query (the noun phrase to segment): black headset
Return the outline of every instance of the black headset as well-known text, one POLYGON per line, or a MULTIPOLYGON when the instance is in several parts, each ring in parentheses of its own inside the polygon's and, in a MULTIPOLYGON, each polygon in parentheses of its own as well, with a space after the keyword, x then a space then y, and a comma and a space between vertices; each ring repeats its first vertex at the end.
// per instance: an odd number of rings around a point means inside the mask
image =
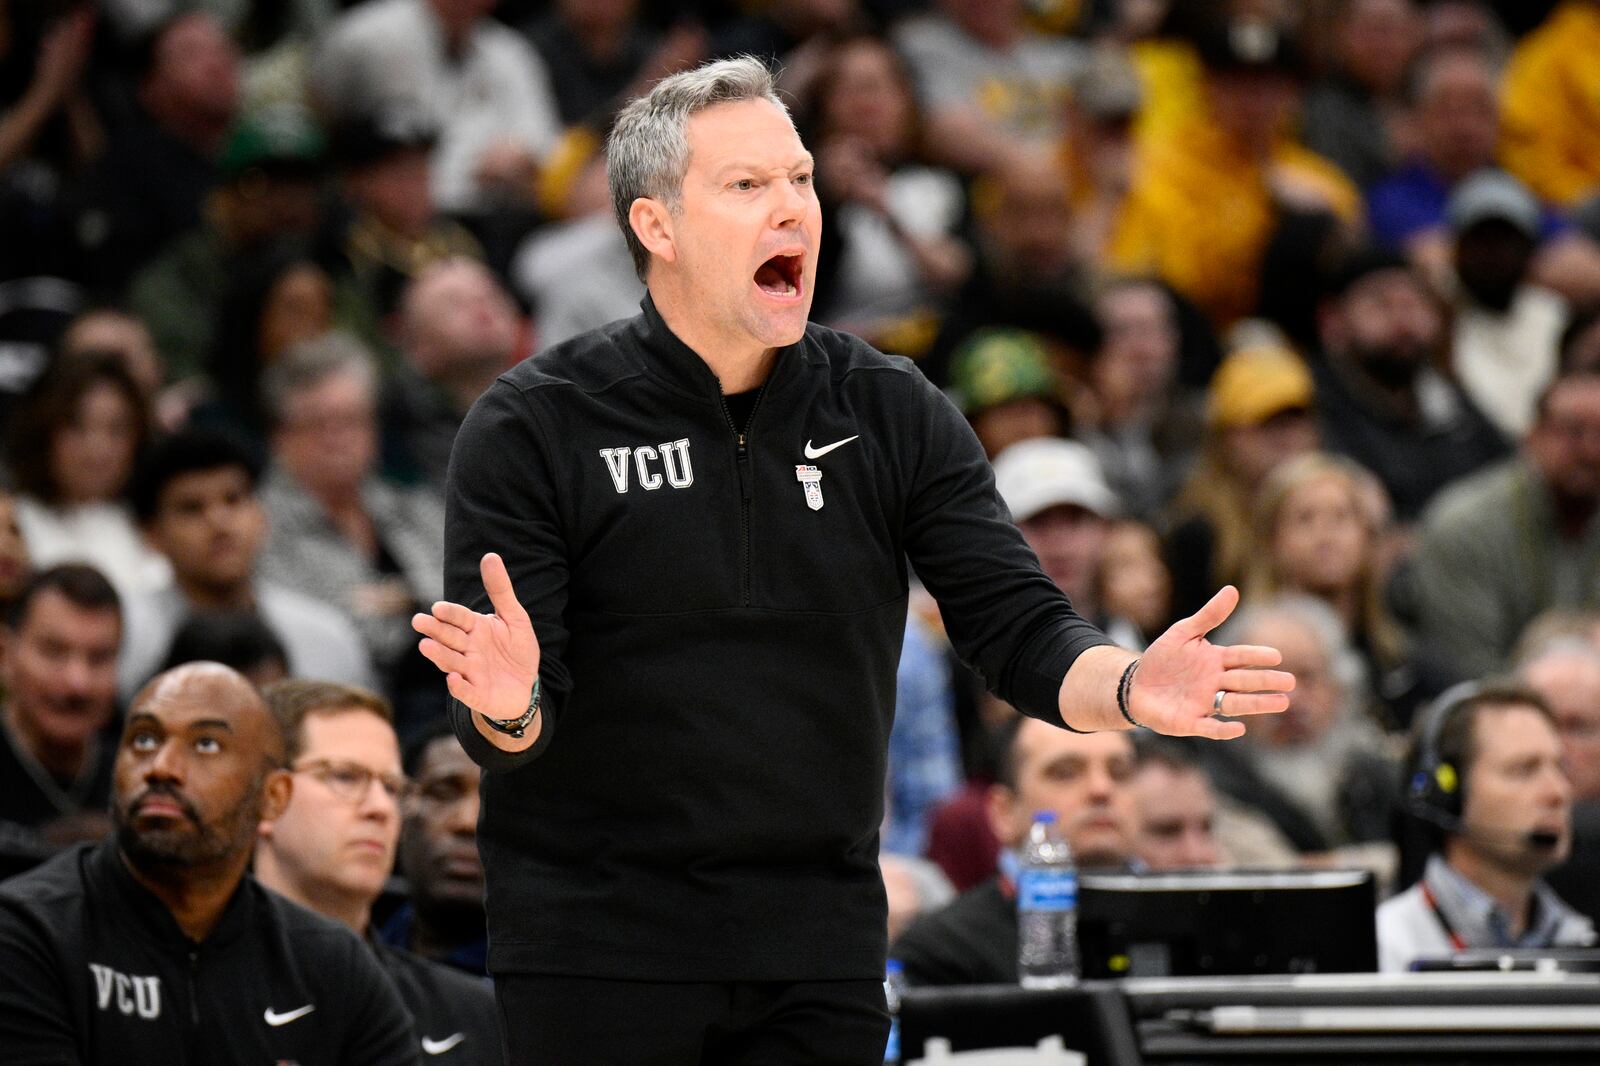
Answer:
POLYGON ((1459 832, 1462 828, 1463 795, 1465 783, 1463 769, 1441 755, 1439 742, 1447 725, 1475 698, 1485 691, 1485 685, 1477 680, 1460 683, 1446 690, 1424 708, 1420 724, 1416 765, 1406 787, 1407 808, 1416 816, 1449 832, 1459 832))

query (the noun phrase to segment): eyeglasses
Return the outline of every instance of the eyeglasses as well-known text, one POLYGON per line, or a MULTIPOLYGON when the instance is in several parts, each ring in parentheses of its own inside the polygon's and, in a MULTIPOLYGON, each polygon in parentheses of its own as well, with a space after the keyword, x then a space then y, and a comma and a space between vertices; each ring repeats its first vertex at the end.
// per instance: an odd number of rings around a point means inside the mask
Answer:
POLYGON ((355 763, 329 760, 313 760, 294 768, 293 772, 310 774, 341 799, 352 804, 359 803, 365 798, 372 783, 376 780, 388 798, 399 802, 409 794, 411 783, 402 775, 381 773, 355 763))

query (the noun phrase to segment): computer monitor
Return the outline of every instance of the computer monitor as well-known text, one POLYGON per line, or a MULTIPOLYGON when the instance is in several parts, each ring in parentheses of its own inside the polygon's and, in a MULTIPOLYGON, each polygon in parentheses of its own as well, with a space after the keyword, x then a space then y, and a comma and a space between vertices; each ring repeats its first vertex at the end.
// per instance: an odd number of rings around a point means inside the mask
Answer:
POLYGON ((1364 972, 1377 970, 1375 914, 1377 895, 1373 873, 1359 870, 1187 871, 1151 874, 1087 873, 1080 875, 1078 935, 1082 975, 1087 978, 1364 972))

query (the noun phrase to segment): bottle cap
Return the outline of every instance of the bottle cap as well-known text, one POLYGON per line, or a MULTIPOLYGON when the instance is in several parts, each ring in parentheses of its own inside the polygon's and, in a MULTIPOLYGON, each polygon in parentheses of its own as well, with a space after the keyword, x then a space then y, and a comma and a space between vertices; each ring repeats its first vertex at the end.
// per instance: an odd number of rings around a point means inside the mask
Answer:
POLYGON ((1033 818, 1035 824, 1054 824, 1057 820, 1057 816, 1056 812, 1048 810, 1036 811, 1033 818))
POLYGON ((886 961, 886 974, 890 975, 903 973, 903 963, 898 959, 891 958, 886 961))

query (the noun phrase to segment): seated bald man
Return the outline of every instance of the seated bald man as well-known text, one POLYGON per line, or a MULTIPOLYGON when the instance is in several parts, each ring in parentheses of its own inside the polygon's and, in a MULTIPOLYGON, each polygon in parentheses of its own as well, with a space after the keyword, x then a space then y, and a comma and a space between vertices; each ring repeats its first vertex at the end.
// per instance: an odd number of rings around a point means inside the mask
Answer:
POLYGON ((363 942, 346 928, 270 893, 246 874, 259 822, 280 816, 291 797, 292 778, 283 768, 284 738, 259 695, 241 675, 217 663, 192 663, 156 676, 133 701, 115 758, 111 840, 70 850, 0 887, 0 1043, 6 1063, 139 1066, 177 1063, 415 1064, 419 1061, 409 1019, 397 993, 363 942))

